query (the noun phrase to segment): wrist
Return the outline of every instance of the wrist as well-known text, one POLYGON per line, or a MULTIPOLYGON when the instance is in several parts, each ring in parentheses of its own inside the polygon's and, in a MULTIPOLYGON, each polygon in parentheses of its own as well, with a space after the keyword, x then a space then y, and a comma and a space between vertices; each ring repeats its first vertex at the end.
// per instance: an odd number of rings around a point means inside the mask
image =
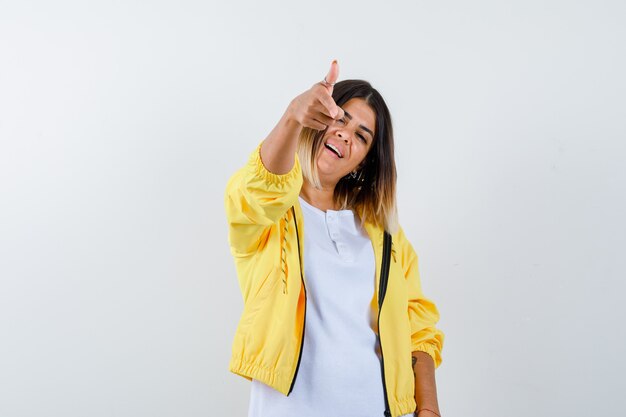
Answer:
POLYGON ((283 115, 275 128, 276 131, 280 133, 281 136, 292 139, 296 142, 303 128, 303 126, 292 117, 288 109, 283 115))
POLYGON ((291 102, 285 111, 281 119, 281 120, 286 127, 290 129, 300 129, 303 127, 302 126, 295 116, 293 109, 293 102, 291 102))
POLYGON ((441 417, 441 416, 438 409, 435 411, 427 408, 423 408, 419 410, 416 410, 415 415, 417 417, 441 417))

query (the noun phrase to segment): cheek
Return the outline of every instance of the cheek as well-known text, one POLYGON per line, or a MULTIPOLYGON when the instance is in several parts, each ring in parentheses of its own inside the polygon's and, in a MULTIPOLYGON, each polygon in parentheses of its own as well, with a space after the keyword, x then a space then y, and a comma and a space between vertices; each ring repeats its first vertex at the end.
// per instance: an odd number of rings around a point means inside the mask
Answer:
POLYGON ((362 142, 358 144, 354 148, 353 152, 356 156, 357 155, 359 160, 364 159, 367 154, 369 149, 367 144, 366 144, 362 142))

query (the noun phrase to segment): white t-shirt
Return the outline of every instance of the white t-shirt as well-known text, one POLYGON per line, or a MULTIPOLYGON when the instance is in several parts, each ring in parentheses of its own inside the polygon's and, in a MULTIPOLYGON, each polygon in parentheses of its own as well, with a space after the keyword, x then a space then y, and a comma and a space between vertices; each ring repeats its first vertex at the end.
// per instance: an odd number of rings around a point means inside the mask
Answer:
MULTIPOLYGON (((256 380, 252 380, 249 412, 248 417, 383 417, 385 408, 379 350, 376 336, 377 318, 372 312, 371 304, 375 302, 375 262, 373 248, 367 232, 360 227, 358 217, 350 210, 320 210, 299 197, 304 217, 304 274, 307 291, 307 304, 304 341, 301 361, 292 393, 287 396, 256 380)), ((412 412, 402 417, 412 417, 412 412)))

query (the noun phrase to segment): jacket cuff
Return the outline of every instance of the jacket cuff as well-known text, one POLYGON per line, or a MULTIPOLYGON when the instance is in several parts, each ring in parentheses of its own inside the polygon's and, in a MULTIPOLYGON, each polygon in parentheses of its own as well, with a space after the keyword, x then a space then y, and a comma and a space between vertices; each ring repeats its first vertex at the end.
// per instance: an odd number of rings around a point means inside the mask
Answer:
POLYGON ((429 343, 421 343, 412 347, 412 351, 415 352, 417 351, 424 352, 430 355, 434 362, 435 369, 438 368, 442 361, 440 351, 436 347, 429 343))
POLYGON ((282 174, 271 173, 265 166, 262 161, 260 153, 261 146, 263 142, 260 142, 250 156, 248 163, 248 167, 254 175, 260 178, 269 184, 282 185, 302 175, 299 159, 297 153, 294 156, 294 164, 289 172, 282 174))

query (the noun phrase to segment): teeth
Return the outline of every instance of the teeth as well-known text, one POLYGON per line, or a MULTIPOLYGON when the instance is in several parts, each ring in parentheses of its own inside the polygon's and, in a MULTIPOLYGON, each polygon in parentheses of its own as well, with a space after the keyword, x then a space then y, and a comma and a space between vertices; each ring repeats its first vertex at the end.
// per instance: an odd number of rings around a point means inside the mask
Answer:
POLYGON ((341 159, 342 155, 337 148, 333 145, 329 143, 327 143, 326 146, 330 148, 336 152, 341 159))

